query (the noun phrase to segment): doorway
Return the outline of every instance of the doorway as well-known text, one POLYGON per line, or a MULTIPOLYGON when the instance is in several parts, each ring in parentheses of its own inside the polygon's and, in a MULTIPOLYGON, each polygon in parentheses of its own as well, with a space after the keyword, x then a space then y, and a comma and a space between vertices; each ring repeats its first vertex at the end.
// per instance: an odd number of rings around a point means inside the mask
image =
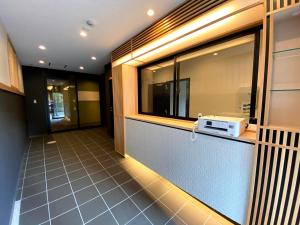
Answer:
POLYGON ((78 128, 78 113, 76 89, 75 83, 69 80, 57 79, 47 79, 47 87, 48 107, 50 126, 50 131, 53 132, 66 130, 78 128))

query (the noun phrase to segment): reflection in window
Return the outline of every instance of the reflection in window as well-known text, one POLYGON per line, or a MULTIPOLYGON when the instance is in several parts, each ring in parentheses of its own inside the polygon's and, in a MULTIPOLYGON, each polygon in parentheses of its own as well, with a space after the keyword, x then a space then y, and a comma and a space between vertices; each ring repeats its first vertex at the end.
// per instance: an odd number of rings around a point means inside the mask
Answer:
POLYGON ((199 112, 205 115, 215 115, 241 117, 248 118, 250 113, 252 81, 254 50, 254 35, 241 38, 215 46, 210 48, 204 49, 181 56, 176 59, 179 66, 179 75, 180 79, 190 79, 190 93, 189 118, 196 118, 199 112))
POLYGON ((257 95, 256 81, 257 71, 253 71, 254 65, 254 59, 258 63, 258 54, 255 58, 255 38, 260 36, 252 34, 204 48, 198 49, 185 54, 178 54, 174 59, 154 64, 140 68, 139 76, 140 82, 140 104, 139 109, 140 113, 144 113, 164 116, 186 118, 197 118, 199 112, 205 115, 212 115, 229 116, 249 118, 251 109, 253 118, 255 115, 255 105, 251 100, 252 97, 256 103, 257 95), (252 83, 256 85, 252 89, 252 83))
POLYGON ((142 112, 147 113, 158 115, 170 116, 174 115, 173 111, 174 83, 173 84, 174 72, 174 68, 173 61, 169 61, 164 63, 148 67, 142 70, 141 74, 141 83, 142 87, 141 91, 142 103, 142 112))

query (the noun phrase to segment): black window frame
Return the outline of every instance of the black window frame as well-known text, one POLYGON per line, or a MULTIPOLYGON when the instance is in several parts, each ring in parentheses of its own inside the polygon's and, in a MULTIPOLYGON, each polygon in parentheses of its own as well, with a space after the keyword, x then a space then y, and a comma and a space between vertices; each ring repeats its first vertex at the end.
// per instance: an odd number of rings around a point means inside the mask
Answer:
POLYGON ((138 112, 139 114, 156 116, 168 118, 173 118, 177 119, 194 121, 198 119, 197 118, 177 116, 179 111, 178 107, 179 93, 179 82, 177 82, 180 78, 179 73, 180 67, 180 63, 177 62, 177 58, 184 55, 210 47, 243 37, 251 34, 255 36, 254 41, 254 47, 252 77, 251 97, 250 104, 251 102, 249 118, 249 123, 253 124, 257 124, 257 119, 255 116, 256 111, 257 95, 258 74, 259 66, 259 62, 260 44, 262 25, 260 25, 255 27, 222 37, 208 42, 168 56, 145 64, 137 68, 138 70, 138 112), (148 67, 165 62, 173 60, 174 71, 173 74, 173 79, 172 81, 174 86, 173 89, 173 115, 168 116, 154 113, 144 112, 142 110, 142 86, 141 82, 142 78, 142 70, 148 67))

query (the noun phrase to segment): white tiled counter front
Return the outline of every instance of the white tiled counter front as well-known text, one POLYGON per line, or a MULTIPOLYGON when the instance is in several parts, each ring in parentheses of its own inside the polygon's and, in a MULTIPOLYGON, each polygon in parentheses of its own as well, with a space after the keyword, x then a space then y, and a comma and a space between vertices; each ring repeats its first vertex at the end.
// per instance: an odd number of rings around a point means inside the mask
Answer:
POLYGON ((201 134, 197 134, 197 139, 194 143, 190 139, 191 131, 183 130, 128 118, 126 120, 126 153, 137 160, 144 164, 201 201, 229 218, 241 224, 245 223, 252 169, 252 162, 254 154, 254 147, 253 143, 249 143, 201 134))

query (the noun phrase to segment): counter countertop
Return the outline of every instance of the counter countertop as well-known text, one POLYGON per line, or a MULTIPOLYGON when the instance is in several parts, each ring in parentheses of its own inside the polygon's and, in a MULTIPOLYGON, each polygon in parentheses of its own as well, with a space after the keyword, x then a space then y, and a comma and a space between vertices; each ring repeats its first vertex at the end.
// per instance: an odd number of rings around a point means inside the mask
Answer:
MULTIPOLYGON (((192 131, 194 123, 193 121, 182 120, 178 119, 160 117, 147 115, 137 114, 138 115, 134 115, 126 116, 127 119, 132 119, 151 123, 159 125, 162 125, 172 127, 189 131, 192 131)), ((249 131, 247 130, 237 138, 223 135, 208 133, 210 132, 200 131, 196 131, 197 133, 204 134, 208 134, 213 136, 225 138, 240 141, 247 142, 253 144, 255 144, 256 138, 256 132, 254 131, 249 131)))

